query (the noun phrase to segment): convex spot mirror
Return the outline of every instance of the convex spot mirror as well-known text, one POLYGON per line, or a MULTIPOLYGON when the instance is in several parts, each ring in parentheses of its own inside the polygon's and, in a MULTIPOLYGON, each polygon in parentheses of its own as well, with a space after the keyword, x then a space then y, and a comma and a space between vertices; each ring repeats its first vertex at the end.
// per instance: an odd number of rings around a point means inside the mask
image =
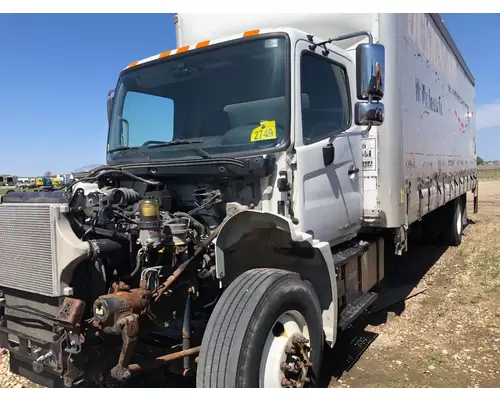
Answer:
POLYGON ((384 118, 384 104, 378 103, 358 102, 355 106, 355 124, 361 126, 379 126, 383 124, 384 118))

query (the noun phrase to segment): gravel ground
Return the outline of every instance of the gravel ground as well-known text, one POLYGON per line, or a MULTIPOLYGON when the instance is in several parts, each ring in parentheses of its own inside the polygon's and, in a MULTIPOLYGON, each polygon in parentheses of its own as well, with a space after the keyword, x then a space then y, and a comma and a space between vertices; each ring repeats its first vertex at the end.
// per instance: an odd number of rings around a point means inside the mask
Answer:
POLYGON ((2 349, 0 349, 0 388, 35 388, 39 386, 24 378, 13 374, 9 371, 8 364, 8 359, 9 355, 2 349))
MULTIPOLYGON (((478 215, 473 214, 469 203, 469 217, 472 221, 465 231, 462 245, 457 248, 442 249, 413 247, 406 256, 400 259, 388 276, 389 284, 398 287, 409 284, 410 290, 417 282, 419 287, 426 288, 425 292, 368 317, 343 336, 335 350, 326 355, 325 370, 327 380, 325 386, 334 387, 500 387, 500 252, 499 240, 500 232, 500 181, 495 179, 480 182, 480 211, 478 215), (363 353, 359 348, 364 346, 368 348, 363 353)), ((0 387, 39 387, 25 379, 11 374, 8 370, 8 355, 4 354, 0 356, 0 387)), ((157 374, 149 378, 134 382, 133 386, 153 387, 186 386, 165 379, 157 374)))

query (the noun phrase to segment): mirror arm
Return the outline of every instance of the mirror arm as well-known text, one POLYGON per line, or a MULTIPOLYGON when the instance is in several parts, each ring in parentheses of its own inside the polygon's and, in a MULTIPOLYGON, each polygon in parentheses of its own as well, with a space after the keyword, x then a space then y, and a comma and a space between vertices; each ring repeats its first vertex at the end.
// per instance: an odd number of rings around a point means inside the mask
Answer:
POLYGON ((346 137, 361 136, 367 134, 373 126, 373 125, 374 124, 370 123, 366 126, 366 128, 360 131, 356 131, 346 132, 330 137, 328 144, 330 144, 330 145, 334 142, 336 138, 341 137, 346 137))
POLYGON ((369 44, 373 44, 373 36, 370 32, 366 31, 360 31, 352 33, 338 36, 328 40, 331 42, 336 41, 340 41, 358 37, 363 36, 364 36, 368 37, 369 43, 369 44))
MULTIPOLYGON (((314 51, 318 46, 324 46, 326 51, 326 49, 325 45, 333 42, 345 40, 354 38, 364 36, 368 37, 369 43, 369 44, 373 44, 373 36, 370 32, 366 31, 359 31, 352 33, 338 36, 319 43, 313 44, 310 46, 310 50, 314 51)), ((310 40, 312 41, 312 36, 310 40)))

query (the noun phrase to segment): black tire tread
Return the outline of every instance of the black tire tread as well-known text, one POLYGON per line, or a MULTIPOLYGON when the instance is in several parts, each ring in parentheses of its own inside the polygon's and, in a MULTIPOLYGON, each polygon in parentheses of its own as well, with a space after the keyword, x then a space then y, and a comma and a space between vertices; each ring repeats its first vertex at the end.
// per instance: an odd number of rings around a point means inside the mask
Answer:
POLYGON ((199 372, 197 376, 197 387, 227 387, 226 378, 230 349, 236 337, 235 333, 239 325, 248 323, 252 316, 251 312, 254 308, 255 304, 248 308, 249 302, 256 302, 256 296, 253 296, 256 289, 263 292, 275 285, 281 283, 283 279, 300 277, 298 274, 278 269, 270 269, 262 268, 247 271, 234 280, 230 286, 222 295, 213 311, 216 318, 211 318, 206 328, 202 344, 198 366, 199 372))

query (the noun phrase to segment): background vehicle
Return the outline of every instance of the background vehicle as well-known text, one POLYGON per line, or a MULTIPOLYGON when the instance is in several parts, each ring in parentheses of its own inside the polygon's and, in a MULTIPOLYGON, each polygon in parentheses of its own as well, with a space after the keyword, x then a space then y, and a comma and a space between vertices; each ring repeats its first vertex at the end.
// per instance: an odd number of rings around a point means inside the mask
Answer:
POLYGON ((16 176, 9 175, 7 176, 6 177, 6 182, 7 186, 16 186, 16 185, 18 181, 18 177, 16 176))
POLYGON ((466 192, 477 189, 474 108, 474 79, 437 14, 351 14, 243 15, 225 16, 225 23, 196 13, 176 16, 178 48, 131 64, 121 73, 113 96, 108 99, 109 127, 107 165, 92 169, 78 181, 95 186, 42 193, 8 193, 0 206, 0 273, 5 317, 0 336, 3 347, 18 341, 20 350, 11 352, 12 370, 44 384, 74 385, 83 380, 127 379, 134 374, 166 363, 186 376, 196 372, 197 387, 304 387, 317 385, 324 346, 334 346, 338 330, 345 329, 378 298, 374 289, 384 276, 384 244, 389 239, 398 255, 408 249, 407 232, 418 222, 444 244, 459 245, 466 220, 466 192), (43 321, 50 329, 23 324, 33 318, 43 321), (165 356, 165 343, 174 343, 165 356))

